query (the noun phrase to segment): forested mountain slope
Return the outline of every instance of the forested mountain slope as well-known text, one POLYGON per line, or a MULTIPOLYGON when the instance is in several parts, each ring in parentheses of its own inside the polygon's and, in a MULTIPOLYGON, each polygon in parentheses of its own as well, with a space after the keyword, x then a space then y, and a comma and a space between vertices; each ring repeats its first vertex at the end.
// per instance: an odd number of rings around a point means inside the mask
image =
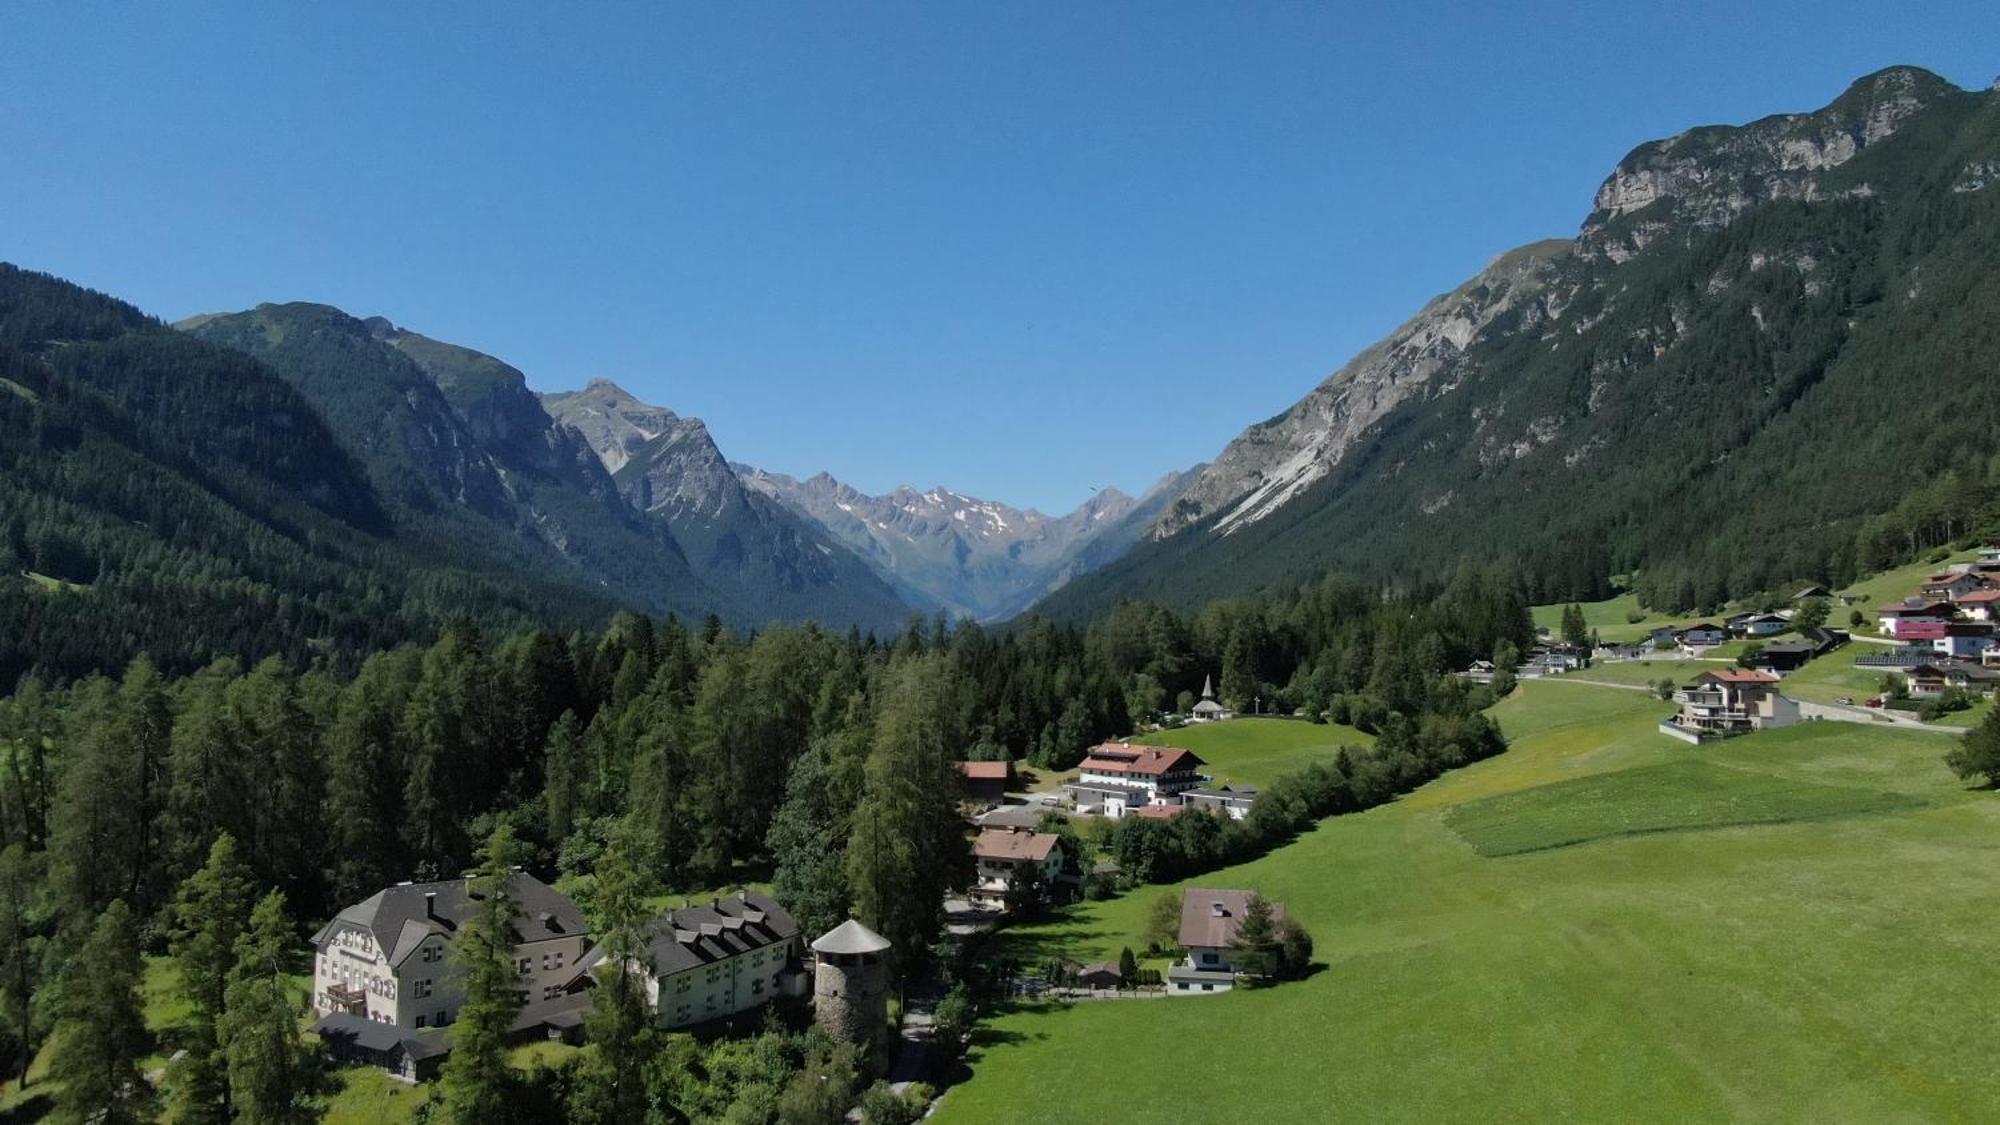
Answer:
POLYGON ((1660 608, 1694 607, 1804 576, 1841 581, 1983 515, 1954 508, 1986 503, 1988 462, 2000 449, 2000 404, 1991 379, 2000 366, 2000 92, 1966 92, 1921 69, 1896 67, 1862 79, 1822 111, 1704 129, 1639 146, 1607 179, 1575 240, 1516 250, 1343 369, 1291 410, 1244 433, 1156 527, 1153 541, 1046 600, 1047 613, 1080 618, 1133 595, 1188 605, 1341 571, 1398 581, 1440 576, 1468 556, 1515 564, 1542 600, 1605 595, 1608 575, 1637 571, 1641 597, 1660 608))
POLYGON ((388 499, 406 533, 450 541, 460 553, 502 567, 596 587, 618 602, 659 612, 718 612, 732 619, 749 606, 718 597, 696 578, 670 534, 630 513, 581 440, 551 422, 517 372, 491 357, 398 330, 380 318, 365 322, 324 304, 263 304, 246 312, 192 318, 178 326, 199 338, 255 355, 317 403, 340 440, 356 452, 378 491, 388 499))
POLYGON ((334 659, 431 634, 452 615, 506 624, 601 621, 615 607, 607 597, 523 575, 470 567, 445 544, 400 536, 394 509, 308 398, 253 358, 177 333, 122 302, 43 275, 0 264, 0 684, 10 685, 31 665, 62 676, 121 666, 140 651, 169 669, 191 669, 218 657, 334 659))

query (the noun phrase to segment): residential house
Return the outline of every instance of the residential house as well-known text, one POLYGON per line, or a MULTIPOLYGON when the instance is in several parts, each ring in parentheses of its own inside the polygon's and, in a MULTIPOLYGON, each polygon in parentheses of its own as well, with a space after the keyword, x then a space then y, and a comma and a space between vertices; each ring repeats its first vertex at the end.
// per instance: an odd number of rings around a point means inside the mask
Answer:
POLYGON ((1483 660, 1474 660, 1460 676, 1477 683, 1491 683, 1496 670, 1495 666, 1491 661, 1483 660))
POLYGON ((757 891, 742 891, 706 903, 671 909, 652 919, 646 929, 647 964, 635 960, 615 964, 604 958, 601 948, 587 958, 585 968, 601 980, 607 974, 623 971, 642 977, 647 1002, 660 1027, 684 1028, 731 1016, 765 1005, 781 995, 804 996, 809 976, 800 965, 802 947, 799 926, 780 903, 757 891))
POLYGON ((1082 966, 1073 977, 1077 985, 1093 989, 1108 990, 1120 988, 1124 981, 1118 962, 1105 962, 1082 966))
POLYGON ((1943 635, 1932 639, 1932 648, 1939 654, 1955 658, 1978 659, 1988 649, 1995 646, 1994 625, 1989 622, 1977 621, 1945 622, 1943 635))
POLYGON ((957 764, 963 779, 967 799, 976 805, 985 806, 998 805, 1004 801, 1006 792, 1015 782, 1014 766, 1011 760, 998 761, 965 761, 957 764))
POLYGON ((1203 810, 1224 812, 1233 819, 1240 820, 1247 816, 1257 798, 1258 790, 1254 785, 1223 785, 1185 790, 1181 796, 1183 807, 1203 810))
POLYGON ((1759 614, 1750 616, 1742 625, 1742 635, 1748 637, 1763 637, 1783 632, 1790 627, 1790 621, 1786 617, 1776 614, 1759 614))
POLYGON ((1953 570, 1926 576, 1920 587, 1920 596, 1927 599, 1953 602, 1968 594, 1987 588, 1987 583, 1979 574, 1969 571, 1953 570))
POLYGON ((1810 641, 1799 640, 1793 641, 1774 642, 1767 644, 1759 651, 1754 659, 1755 667, 1781 675, 1797 670, 1812 659, 1818 653, 1818 646, 1810 641))
POLYGON ((1799 604, 1809 600, 1830 598, 1831 593, 1826 587, 1819 585, 1810 585, 1793 594, 1789 600, 1794 604, 1799 604))
POLYGON ((1129 810, 1152 804, 1178 804, 1178 794, 1200 782, 1197 770, 1205 763, 1191 751, 1182 748, 1140 746, 1127 743, 1105 743, 1093 748, 1079 766, 1077 779, 1062 786, 1079 811, 1097 813, 1116 820, 1129 810))
POLYGON ((1664 626, 1653 629, 1649 634, 1645 643, 1655 650, 1662 650, 1676 647, 1679 643, 1679 631, 1672 626, 1664 626))
MULTIPOLYGON (((314 936, 313 1006, 322 1015, 341 1014, 411 1030, 449 1026, 461 1006, 463 993, 458 970, 449 957, 451 937, 482 906, 469 877, 435 882, 398 884, 340 912, 314 936)), ((518 870, 509 875, 506 890, 515 907, 509 934, 523 994, 528 1003, 560 999, 578 980, 578 966, 588 947, 587 925, 577 905, 536 878, 518 870)))
MULTIPOLYGON (((1186 955, 1168 971, 1168 995, 1194 995, 1229 991, 1233 987, 1237 970, 1231 947, 1241 926, 1254 892, 1243 890, 1188 889, 1184 894, 1178 941, 1186 955)), ((1272 903, 1273 921, 1284 918, 1283 906, 1272 903)))
POLYGON ((1044 894, 1059 895, 1076 881, 1071 857, 1066 855, 1060 835, 1004 828, 984 828, 972 844, 975 866, 974 877, 965 897, 977 908, 1005 912, 1015 909, 1028 889, 1027 873, 1034 872, 1044 894))
POLYGON ((1705 622, 1688 626, 1679 630, 1675 634, 1676 641, 1683 653, 1689 655, 1698 655, 1722 644, 1728 640, 1728 635, 1725 629, 1714 624, 1705 622))
POLYGON ((1798 705, 1778 692, 1779 677, 1767 672, 1729 668, 1703 673, 1674 694, 1679 711, 1659 725, 1664 734, 1694 743, 1788 725, 1801 721, 1798 705))
POLYGON ((1876 610, 1883 634, 1899 640, 1932 640, 1944 635, 1943 625, 1955 616, 1954 606, 1949 601, 1913 599, 1876 610))
POLYGON ((1057 811, 1046 806, 1015 804, 1004 804, 984 812, 973 818, 974 824, 981 828, 1017 828, 1034 830, 1039 828, 1044 817, 1057 811))
POLYGON ((1993 695, 2000 682, 2000 670, 1960 661, 1939 661, 1908 669, 1904 674, 1909 694, 1914 698, 1930 698, 1952 689, 1968 691, 1984 696, 1993 695))
POLYGON ((1955 603, 1957 609, 1967 617, 1975 621, 1990 622, 2000 621, 2000 609, 1995 608, 2000 605, 2000 589, 1983 589, 1961 596, 1955 603))

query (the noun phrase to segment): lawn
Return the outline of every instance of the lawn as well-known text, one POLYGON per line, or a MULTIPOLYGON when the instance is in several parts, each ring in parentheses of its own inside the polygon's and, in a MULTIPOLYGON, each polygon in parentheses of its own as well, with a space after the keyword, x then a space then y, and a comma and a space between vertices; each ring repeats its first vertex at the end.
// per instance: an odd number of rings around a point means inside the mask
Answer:
MULTIPOLYGON (((1843 595, 1856 596, 1865 600, 1858 607, 1866 613, 1870 608, 1892 603, 1917 593, 1922 579, 1953 564, 1974 561, 1978 558, 1976 551, 1955 553, 1942 562, 1918 562, 1878 573, 1837 592, 1843 595)), ((1846 628, 1850 607, 1836 603, 1828 621, 1832 627, 1846 628)))
POLYGON ((1507 856, 1582 844, 1613 837, 1753 824, 1779 823, 1911 808, 1917 799, 1902 795, 1735 770, 1692 756, 1649 767, 1616 771, 1450 806, 1444 822, 1482 856, 1507 856))
MULTIPOLYGON (((1587 623, 1606 641, 1619 642, 1637 639, 1662 626, 1689 623, 1692 619, 1678 618, 1641 608, 1636 595, 1629 593, 1605 601, 1580 603, 1587 623), (1627 621, 1632 614, 1642 615, 1638 623, 1627 621)), ((1531 607, 1534 625, 1548 629, 1552 635, 1559 634, 1562 611, 1569 602, 1531 607)))
POLYGON ((1677 659, 1654 659, 1631 661, 1599 661, 1586 668, 1565 674, 1561 679, 1651 687, 1662 679, 1672 679, 1676 685, 1685 684, 1700 674, 1734 667, 1733 661, 1718 659, 1697 660, 1677 659))
POLYGON ((1332 759, 1342 745, 1373 745, 1374 736, 1348 726, 1283 719, 1250 717, 1151 733, 1131 740, 1139 744, 1180 747, 1193 751, 1207 763, 1206 770, 1222 782, 1267 786, 1279 776, 1295 771, 1312 762, 1332 759))
MULTIPOLYGON (((1255 862, 1200 878, 1198 886, 1253 887, 1281 901, 1314 932, 1324 969, 1302 982, 1224 996, 1021 1009, 995 1017, 974 1040, 971 1077, 945 1095, 942 1122, 1262 1120, 1980 1120, 2000 1098, 2000 1074, 1990 1064, 1988 1014, 2000 1001, 2000 933, 1989 923, 2000 903, 1988 860, 2000 845, 2000 795, 1966 791, 1938 762, 1946 741, 1933 735, 1818 722, 1695 749, 1651 729, 1667 707, 1639 693, 1536 680, 1495 708, 1513 744, 1506 754, 1452 773, 1391 806, 1326 821, 1294 843, 1255 862), (1522 794, 1520 810, 1543 821, 1592 814, 1564 808, 1579 792, 1661 808, 1670 779, 1707 810, 1704 830, 1601 836, 1588 843, 1487 859, 1452 829, 1496 812, 1501 794, 1522 794), (1793 809, 1872 811, 1752 825, 1719 823, 1758 795, 1793 809), (1589 787, 1529 798, 1524 791, 1584 776, 1589 787), (1680 762, 1707 769, 1682 775, 1652 772, 1680 762)), ((1024 957, 1054 951, 1091 961, 1138 944, 1148 890, 1009 934, 1024 957)))

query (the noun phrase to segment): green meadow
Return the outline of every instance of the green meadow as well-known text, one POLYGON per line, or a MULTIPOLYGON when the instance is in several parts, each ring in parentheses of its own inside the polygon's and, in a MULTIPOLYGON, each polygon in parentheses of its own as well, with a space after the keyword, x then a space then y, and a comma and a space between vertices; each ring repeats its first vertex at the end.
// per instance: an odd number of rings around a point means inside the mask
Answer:
POLYGON ((1284 719, 1251 717, 1151 733, 1130 740, 1139 744, 1182 747, 1197 753, 1207 764, 1207 771, 1223 782, 1266 786, 1283 774, 1293 772, 1314 761, 1333 759, 1341 746, 1369 746, 1375 737, 1352 727, 1284 719))
MULTIPOLYGON (((1253 888, 1281 901, 1314 932, 1323 969, 1303 981, 1222 996, 1021 1008, 992 1017, 974 1040, 969 1077, 948 1092, 939 1110, 944 1123, 1067 1121, 1802 1120, 1985 1119, 2000 1096, 1987 1033, 2000 988, 1989 968, 2000 953, 2000 895, 1988 863, 2000 846, 2000 795, 1964 789, 1939 763, 1947 738, 1843 723, 1812 723, 1696 749, 1654 731, 1668 707, 1638 692, 1536 680, 1494 709, 1513 742, 1508 753, 1455 772, 1387 807, 1330 820, 1264 859, 1196 879, 1195 885, 1253 888)), ((1092 961, 1137 945, 1151 887, 1004 936, 1023 960, 1061 954, 1092 961)))

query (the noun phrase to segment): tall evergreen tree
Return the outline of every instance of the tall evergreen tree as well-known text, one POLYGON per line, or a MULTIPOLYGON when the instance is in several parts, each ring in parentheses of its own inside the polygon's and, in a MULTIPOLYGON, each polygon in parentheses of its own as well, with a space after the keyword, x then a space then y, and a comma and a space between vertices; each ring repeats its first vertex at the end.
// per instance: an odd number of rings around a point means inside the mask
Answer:
POLYGON ((168 1069, 167 1119, 177 1123, 226 1123, 230 1118, 229 1087, 218 1024, 224 1015, 227 985, 254 898, 254 876, 239 857, 235 839, 226 833, 216 838, 206 863, 180 887, 173 906, 170 948, 192 1009, 183 1053, 168 1069))
POLYGON ((300 1125, 315 1118, 309 1103, 312 1058, 299 1032, 299 1015, 286 995, 285 954, 296 942, 281 892, 273 891, 258 903, 235 947, 235 959, 226 993, 226 1007, 217 1029, 228 1078, 229 1099, 237 1122, 247 1125, 300 1125))
POLYGON ((594 991, 587 1026, 589 1045, 577 1071, 575 1089, 570 1104, 570 1120, 581 1125, 613 1125, 644 1120, 648 1095, 647 1061, 656 1051, 653 1021, 640 972, 651 971, 643 875, 630 857, 631 843, 623 838, 614 840, 599 862, 591 925, 604 952, 604 970, 594 991))
POLYGON ((15 1063, 8 1068, 25 1084, 37 1041, 33 1000, 41 975, 41 944, 35 933, 36 895, 39 882, 37 857, 17 842, 0 851, 0 1023, 18 1046, 15 1063))
POLYGON ((129 907, 115 899, 101 914, 76 956, 54 1040, 50 1069, 62 1085, 54 1119, 61 1125, 134 1125, 151 1119, 152 1093, 139 1067, 150 1045, 139 987, 143 969, 136 927, 129 907))
POLYGON ((513 953, 513 924, 516 908, 510 892, 511 858, 514 846, 511 831, 503 825, 488 838, 467 889, 476 905, 453 939, 451 954, 463 982, 464 999, 453 1029, 453 1049, 442 1069, 443 1113, 451 1125, 492 1125, 510 1120, 510 1099, 515 1083, 507 1058, 507 1035, 522 1000, 513 953))
POLYGON ((827 932, 847 917, 852 897, 843 850, 849 831, 847 812, 853 808, 852 786, 839 785, 832 761, 838 738, 822 739, 793 763, 785 800, 773 821, 767 843, 774 864, 773 893, 787 907, 804 934, 815 936, 827 932))

